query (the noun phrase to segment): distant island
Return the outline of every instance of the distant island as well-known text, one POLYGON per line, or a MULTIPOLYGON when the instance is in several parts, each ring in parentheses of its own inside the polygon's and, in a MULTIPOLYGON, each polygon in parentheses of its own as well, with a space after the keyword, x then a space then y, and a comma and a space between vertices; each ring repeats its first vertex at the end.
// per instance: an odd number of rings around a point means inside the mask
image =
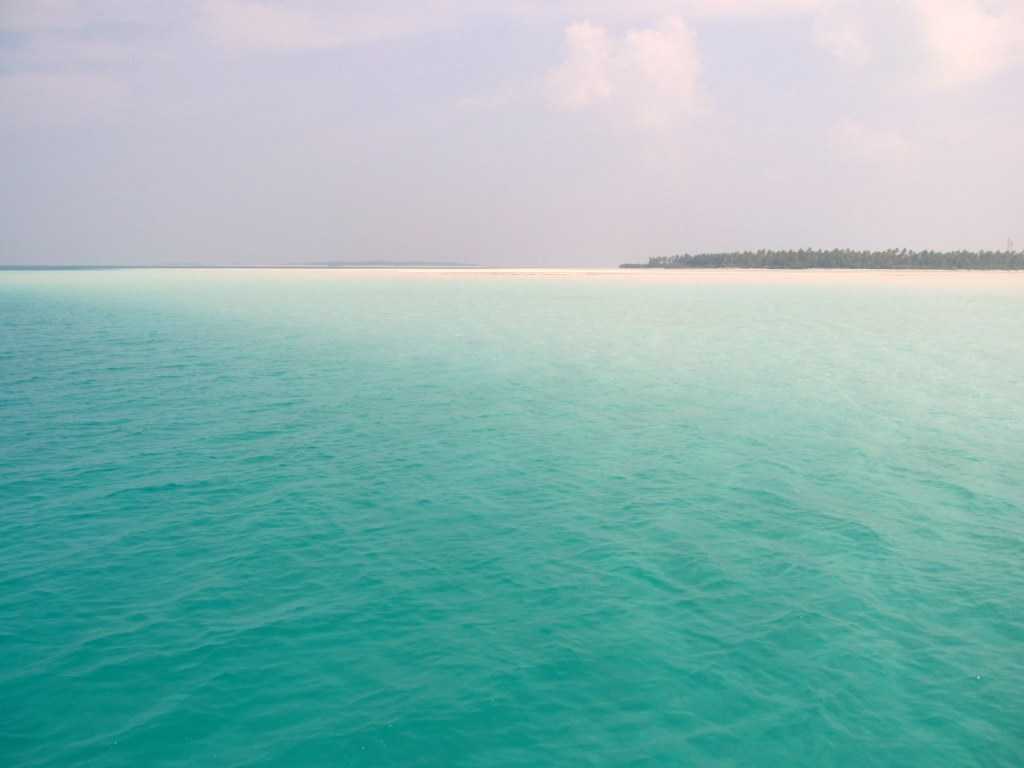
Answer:
POLYGON ((305 267, 342 268, 410 268, 418 269, 425 268, 477 268, 478 265, 452 261, 394 261, 380 260, 358 261, 336 261, 304 262, 295 265, 305 267))
POLYGON ((622 264, 620 268, 657 269, 724 268, 789 269, 909 269, 974 270, 1024 270, 1024 251, 913 251, 905 249, 893 249, 882 251, 869 251, 845 249, 821 250, 802 249, 798 250, 766 250, 735 252, 685 254, 650 258, 647 264, 622 264))
POLYGON ((172 269, 202 269, 235 270, 260 269, 394 269, 479 269, 478 265, 459 262, 399 261, 322 261, 316 262, 247 263, 201 262, 157 262, 146 264, 93 264, 87 265, 65 264, 0 264, 0 271, 100 271, 123 270, 172 269))

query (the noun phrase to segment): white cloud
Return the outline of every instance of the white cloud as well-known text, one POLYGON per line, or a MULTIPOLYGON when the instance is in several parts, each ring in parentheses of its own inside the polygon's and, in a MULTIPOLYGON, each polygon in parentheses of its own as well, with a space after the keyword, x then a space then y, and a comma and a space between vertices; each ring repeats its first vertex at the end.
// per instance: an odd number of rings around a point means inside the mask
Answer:
POLYGON ((836 124, 832 130, 832 143, 843 156, 864 164, 880 166, 890 166, 905 157, 911 149, 911 145, 901 133, 893 129, 874 127, 855 120, 847 119, 836 124))
POLYGON ((695 38, 692 32, 680 18, 670 18, 657 28, 632 31, 626 36, 627 64, 627 86, 634 96, 637 113, 641 123, 648 127, 661 127, 696 109, 697 89, 700 65, 695 38))
POLYGON ((939 86, 957 86, 986 79, 1024 60, 1024 5, 1016 1, 982 3, 978 0, 913 0, 922 22, 930 60, 930 78, 939 86))
POLYGON ((588 22, 579 22, 569 26, 565 31, 566 61, 549 75, 549 89, 552 100, 555 104, 570 109, 577 109, 609 100, 612 90, 612 44, 608 30, 588 22))
POLYGON ((888 53, 882 60, 894 61, 897 34, 892 25, 912 24, 905 29, 921 44, 900 39, 913 59, 911 66, 924 74, 927 81, 941 88, 951 88, 981 82, 1024 62, 1024 0, 888 0, 883 3, 876 0, 824 0, 815 7, 808 8, 813 14, 815 43, 851 68, 864 68, 877 52, 888 53))
MULTIPOLYGON (((567 34, 568 59, 564 71, 552 87, 560 104, 606 100, 619 76, 609 73, 622 65, 629 42, 612 38, 611 30, 681 13, 693 18, 746 19, 753 21, 766 16, 801 16, 812 19, 813 42, 849 68, 862 69, 872 60, 876 46, 884 48, 886 26, 910 10, 923 36, 925 58, 918 61, 934 83, 949 87, 982 80, 1024 60, 1024 0, 757 0, 588 0, 423 0, 417 3, 400 0, 328 2, 324 0, 201 0, 200 24, 209 38, 232 50, 288 50, 321 49, 399 38, 442 26, 466 24, 481 18, 561 20, 567 18, 587 18, 592 21, 571 25, 567 34)), ((72 0, 40 0, 39 9, 24 0, 10 0, 25 25, 36 19, 81 14, 80 6, 72 0)), ((642 45, 649 47, 661 45, 649 36, 642 45)), ((658 28, 659 34, 670 37, 675 33, 658 28)), ((120 7, 124 0, 107 0, 120 7)))
POLYGON ((698 101, 699 58, 694 35, 684 21, 673 16, 655 27, 630 31, 618 39, 606 29, 588 22, 571 24, 565 32, 566 60, 548 75, 548 94, 552 105, 572 111, 601 105, 617 114, 625 114, 640 126, 653 129, 664 129, 696 109, 698 101))

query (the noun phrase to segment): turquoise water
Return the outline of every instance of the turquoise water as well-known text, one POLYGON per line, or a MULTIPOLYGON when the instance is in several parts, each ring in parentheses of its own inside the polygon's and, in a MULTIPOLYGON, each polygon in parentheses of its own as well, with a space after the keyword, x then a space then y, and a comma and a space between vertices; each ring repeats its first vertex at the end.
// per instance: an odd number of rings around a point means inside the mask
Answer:
POLYGON ((179 271, 0 273, 0 764, 7 766, 643 766, 1011 766, 1024 764, 1024 292, 1020 284, 734 283, 594 277, 340 275, 179 271))

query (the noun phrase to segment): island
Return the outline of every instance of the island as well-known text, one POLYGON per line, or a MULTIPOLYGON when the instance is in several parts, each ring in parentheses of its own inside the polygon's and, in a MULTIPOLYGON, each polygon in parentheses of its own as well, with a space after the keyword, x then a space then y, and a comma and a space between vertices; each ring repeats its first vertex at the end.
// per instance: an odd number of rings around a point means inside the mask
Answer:
POLYGON ((1009 249, 1002 251, 917 251, 902 249, 875 251, 844 249, 820 250, 811 249, 789 250, 762 250, 753 251, 685 254, 669 256, 651 257, 647 263, 621 264, 620 268, 633 269, 741 268, 762 269, 849 269, 958 270, 1024 270, 1024 251, 1009 249))

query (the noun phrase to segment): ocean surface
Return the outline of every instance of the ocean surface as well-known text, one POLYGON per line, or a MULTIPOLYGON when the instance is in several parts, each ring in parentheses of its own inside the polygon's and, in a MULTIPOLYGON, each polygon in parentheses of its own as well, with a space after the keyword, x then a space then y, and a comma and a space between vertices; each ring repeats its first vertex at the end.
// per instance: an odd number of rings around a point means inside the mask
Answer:
POLYGON ((134 270, 77 272, 0 272, 0 766, 1024 766, 1024 276, 775 276, 269 270, 134 270))

